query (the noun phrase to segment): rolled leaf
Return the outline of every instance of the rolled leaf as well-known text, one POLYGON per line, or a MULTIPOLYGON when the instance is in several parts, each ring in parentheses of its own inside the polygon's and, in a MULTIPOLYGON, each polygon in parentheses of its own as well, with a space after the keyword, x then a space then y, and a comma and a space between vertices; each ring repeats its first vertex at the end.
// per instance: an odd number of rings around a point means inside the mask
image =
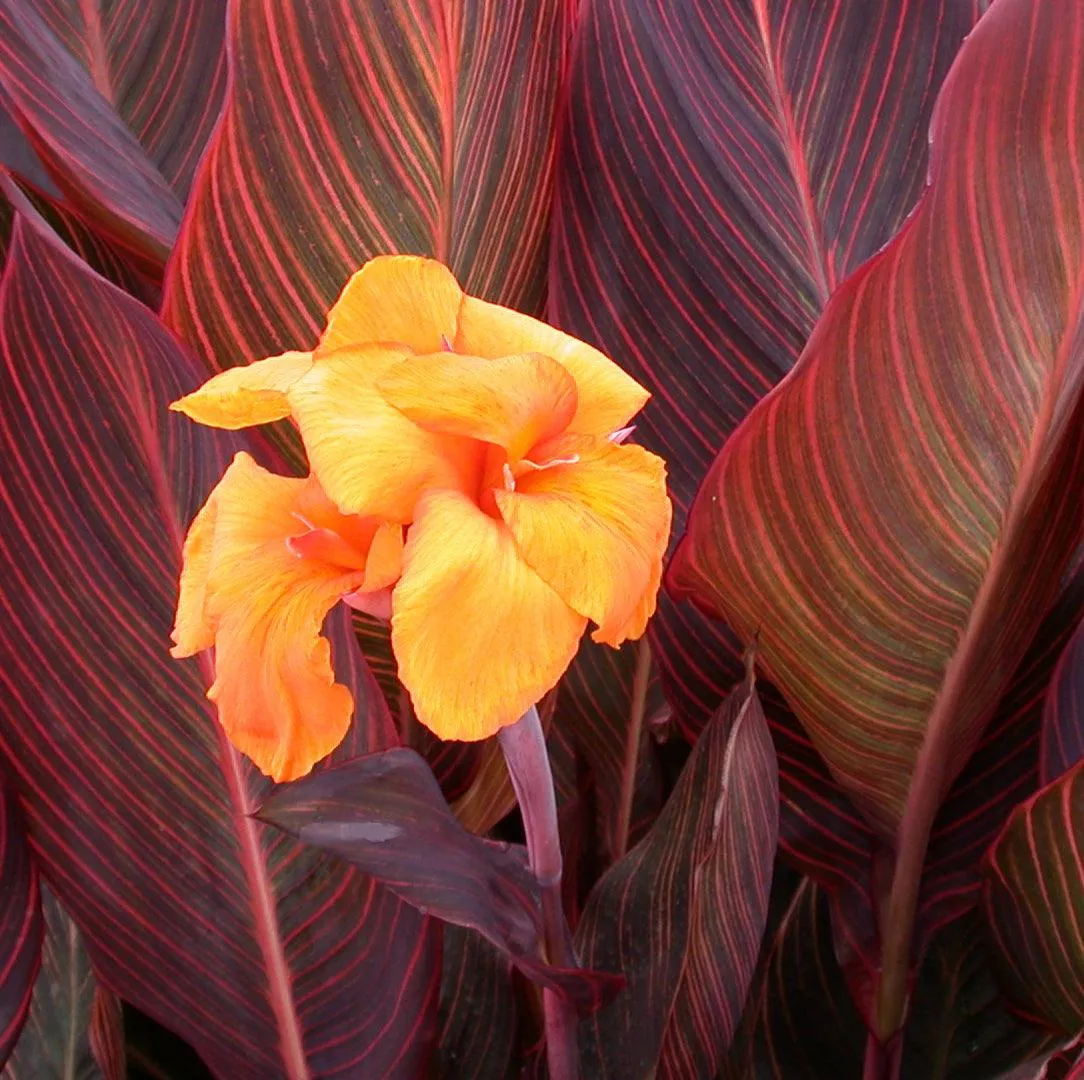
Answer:
POLYGON ((766 920, 777 823, 776 766, 766 721, 750 678, 734 690, 704 732, 661 815, 638 845, 599 880, 591 894, 576 932, 577 951, 587 965, 623 971, 629 985, 611 1004, 580 1026, 580 1045, 587 1077, 715 1076, 740 1018, 766 920))
POLYGON ((232 67, 223 120, 197 179, 167 281, 163 310, 168 324, 216 366, 225 367, 293 348, 310 348, 323 328, 326 312, 354 269, 374 254, 394 252, 434 255, 452 266, 469 292, 537 314, 543 302, 547 232, 552 191, 555 113, 563 66, 566 0, 464 0, 442 4, 374 4, 366 0, 334 0, 316 5, 299 0, 232 4, 227 32, 232 67))
MULTIPOLYGON (((736 0, 594 0, 583 8, 574 55, 555 206, 549 309, 560 325, 605 349, 655 395, 637 422, 637 439, 666 458, 675 507, 674 538, 680 537, 693 495, 725 439, 758 400, 795 364, 831 292, 897 232, 922 192, 927 172, 927 133, 934 101, 950 64, 985 3, 968 0, 795 0, 753 4, 736 0)), ((651 632, 656 657, 686 733, 698 732, 740 672, 741 645, 720 626, 663 598, 651 632)))
POLYGON ((567 972, 548 966, 541 958, 542 929, 540 895, 523 850, 487 841, 468 832, 456 821, 423 757, 408 748, 394 748, 359 758, 280 787, 258 812, 257 818, 361 868, 409 904, 446 922, 478 932, 538 984, 554 988, 586 1010, 595 1008, 621 984, 620 978, 597 972, 567 972))
MULTIPOLYGON (((248 818, 271 787, 228 743, 206 698, 208 658, 177 662, 168 653, 183 530, 239 443, 232 437, 202 429, 167 411, 166 404, 200 382, 199 366, 147 309, 90 271, 26 205, 19 207, 0 295, 0 499, 7 564, 0 578, 0 597, 7 615, 0 637, 0 675, 7 711, 0 733, 0 756, 24 807, 34 856, 83 934, 96 972, 117 994, 191 1043, 215 1074, 237 1080, 298 1079, 352 1069, 388 1077, 414 1077, 432 1042, 439 974, 435 925, 364 876, 248 818)), ((356 699, 354 724, 340 753, 347 756, 388 745, 395 736, 380 696, 353 649, 335 648, 337 671, 356 699)), ((333 636, 346 625, 345 612, 330 624, 333 636)))
POLYGON ((932 813, 978 744, 984 727, 1052 600, 1081 538, 1082 519, 1074 500, 1064 498, 1084 477, 1084 336, 1080 335, 1084 183, 1077 166, 1084 121, 1066 94, 1084 47, 1084 13, 1073 0, 1003 0, 988 11, 961 51, 940 97, 932 129, 931 185, 900 236, 835 292, 795 372, 755 409, 727 443, 705 482, 671 571, 672 585, 723 617, 747 640, 759 633, 759 662, 784 692, 830 769, 886 840, 894 837, 907 805, 914 807, 905 846, 924 846, 932 813))
POLYGON ((7 1060, 20 1035, 27 1017, 40 962, 43 927, 37 871, 31 860, 14 799, 10 791, 0 785, 0 974, 0 1063, 7 1060))
POLYGON ((989 935, 1005 991, 1016 1007, 1025 1015, 1068 1037, 1084 1034, 1084 864, 1084 760, 1017 808, 987 856, 983 904, 989 935))
POLYGON ((2 1074, 3 1080, 125 1080, 123 1026, 119 1003, 108 994, 96 1005, 99 990, 81 935, 48 888, 43 888, 44 935, 42 945, 42 965, 35 983, 29 1016, 14 1052, 2 1074), (93 1042, 104 1050, 109 1073, 102 1070, 93 1042))

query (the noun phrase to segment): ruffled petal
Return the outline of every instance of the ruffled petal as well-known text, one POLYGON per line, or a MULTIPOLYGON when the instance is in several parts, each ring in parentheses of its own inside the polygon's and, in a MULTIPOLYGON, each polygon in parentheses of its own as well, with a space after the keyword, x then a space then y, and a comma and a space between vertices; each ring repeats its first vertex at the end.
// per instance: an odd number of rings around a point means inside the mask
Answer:
POLYGON ((392 643, 402 682, 410 693, 418 719, 441 739, 477 741, 514 722, 556 684, 575 655, 586 622, 523 562, 507 528, 457 492, 432 492, 421 500, 415 522, 408 532, 402 577, 392 596, 392 643))
POLYGON ((377 389, 387 402, 425 430, 478 439, 503 447, 513 461, 520 459, 538 442, 563 432, 577 411, 577 390, 573 378, 558 362, 540 354, 528 354, 489 359, 444 352, 408 358, 388 369, 377 382, 377 389))
POLYGON ((664 461, 636 445, 617 445, 606 440, 582 440, 578 461, 525 472, 517 477, 515 491, 495 491, 496 502, 525 561, 575 610, 599 625, 592 639, 613 645, 641 634, 654 610, 671 520, 671 505, 666 493, 664 461))
POLYGON ((292 413, 299 427, 311 467, 326 492, 344 513, 376 517, 393 522, 409 522, 420 493, 429 487, 473 491, 480 481, 481 446, 468 440, 424 431, 385 401, 375 388, 376 381, 392 366, 408 356, 406 349, 369 345, 321 353, 308 373, 290 388, 289 397, 292 413))
POLYGON ((170 654, 177 658, 189 657, 214 645, 215 626, 207 614, 206 598, 215 524, 217 491, 217 486, 191 523, 183 547, 178 601, 172 637, 174 644, 170 654))
POLYGON ((233 430, 275 421, 289 416, 290 410, 286 392, 312 365, 312 354, 303 352, 289 352, 221 372, 192 393, 172 403, 170 409, 184 414, 194 421, 209 426, 233 430))
POLYGON ((450 341, 455 338, 458 312, 463 294, 452 272, 440 262, 416 256, 391 255, 373 258, 352 276, 329 313, 328 324, 319 346, 320 350, 370 343, 399 343, 418 353, 438 352, 442 346, 442 337, 450 341))
POLYGON ((651 395, 599 350, 534 318, 473 297, 465 297, 459 311, 458 333, 453 343, 457 352, 489 358, 534 352, 548 356, 560 363, 575 378, 578 394, 578 409, 568 431, 579 434, 604 435, 623 427, 645 404, 651 395))
POLYGON ((325 615, 341 596, 363 584, 364 572, 295 555, 287 541, 307 529, 297 512, 300 505, 312 504, 315 481, 280 477, 263 470, 245 453, 237 456, 212 494, 210 516, 194 525, 193 558, 184 571, 193 575, 189 595, 194 605, 198 592, 195 581, 205 568, 201 626, 214 629, 215 679, 207 696, 216 703, 221 724, 232 743, 268 775, 281 782, 299 777, 338 746, 348 730, 353 708, 350 690, 334 682, 329 641, 320 635, 325 615))

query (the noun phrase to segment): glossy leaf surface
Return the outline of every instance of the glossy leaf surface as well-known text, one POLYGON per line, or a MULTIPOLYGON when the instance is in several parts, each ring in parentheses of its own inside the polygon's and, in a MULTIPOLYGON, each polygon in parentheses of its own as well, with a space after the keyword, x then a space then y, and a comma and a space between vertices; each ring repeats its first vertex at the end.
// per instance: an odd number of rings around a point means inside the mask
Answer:
POLYGON ((487 841, 470 833, 456 821, 423 757, 408 748, 391 748, 284 785, 259 809, 259 818, 366 871, 409 904, 446 922, 477 931, 536 982, 559 990, 585 1009, 595 1008, 620 985, 620 979, 600 973, 575 973, 549 967, 540 959, 542 927, 538 887, 522 849, 487 841))
POLYGON ((8 1059, 26 1020, 39 964, 43 927, 38 876, 32 863, 14 798, 8 790, 0 786, 0 977, 0 1063, 8 1059))
MULTIPOLYGON (((321 1076, 371 1070, 377 1075, 412 1076, 432 1042, 439 975, 432 924, 368 879, 248 818, 270 787, 228 744, 205 697, 208 673, 200 659, 177 663, 168 656, 182 532, 238 443, 166 412, 166 404, 200 382, 199 367, 145 308, 88 270, 25 205, 19 209, 0 293, 0 431, 2 528, 8 559, 0 584, 7 619, 0 635, 0 683, 7 704, 0 751, 25 810, 33 853, 80 929, 99 977, 120 995, 191 1043, 215 1073, 240 1080, 321 1076), (377 980, 388 993, 367 993, 377 980)), ((353 650, 336 647, 336 662, 358 705, 342 755, 385 747, 395 737, 378 692, 353 650)), ((331 623, 335 636, 346 626, 345 614, 331 623)))
POLYGON ((1084 474, 1084 337, 1080 336, 1084 181, 1075 165, 1084 122, 1073 91, 1084 41, 1084 11, 1071 1, 1006 0, 992 8, 967 41, 939 100, 932 130, 931 186, 899 237, 834 294, 795 372, 742 423, 711 468, 671 571, 671 583, 728 620, 743 638, 759 635, 762 668, 781 687, 831 770, 886 839, 893 837, 908 805, 912 808, 905 845, 924 844, 932 813, 967 760, 1056 592, 1082 535, 1080 510, 1063 496, 1084 474))
MULTIPOLYGON (((984 5, 966 0, 765 0, 594 0, 582 6, 558 183, 551 268, 551 313, 560 325, 605 349, 655 395, 638 421, 637 439, 667 458, 678 538, 694 493, 724 440, 751 408, 795 363, 831 291, 896 233, 923 189, 927 166, 927 133, 935 97, 961 42, 984 5)), ((740 672, 741 645, 721 627, 665 600, 651 630, 657 659, 687 732, 698 731, 740 672)))
POLYGON ((326 312, 353 271, 374 254, 399 252, 434 255, 452 266, 469 292, 535 313, 543 302, 547 232, 553 180, 554 117, 565 49, 565 0, 462 0, 433 4, 332 0, 316 5, 299 0, 260 0, 231 6, 228 37, 232 66, 224 119, 197 179, 168 279, 163 308, 167 322, 216 366, 225 367, 293 348, 310 348, 323 328, 326 312))
POLYGON ((625 858, 610 868, 594 887, 576 932, 577 951, 586 964, 623 971, 629 984, 612 1004, 581 1025, 580 1041, 586 1075, 627 1077, 715 1075, 741 1015, 765 923, 776 839, 777 807, 776 765, 766 721, 750 679, 736 687, 706 729, 667 804, 649 832, 625 858))

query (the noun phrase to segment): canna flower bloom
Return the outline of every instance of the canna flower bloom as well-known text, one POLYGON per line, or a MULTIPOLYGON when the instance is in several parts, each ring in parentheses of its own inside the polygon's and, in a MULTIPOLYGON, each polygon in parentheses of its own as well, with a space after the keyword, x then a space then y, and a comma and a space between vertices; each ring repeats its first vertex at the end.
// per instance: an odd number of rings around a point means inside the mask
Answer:
POLYGON ((671 518, 663 460, 623 440, 649 394, 599 351, 533 318, 466 295, 443 264, 415 256, 376 257, 354 275, 334 307, 314 353, 287 353, 222 373, 171 407, 200 423, 233 429, 290 417, 300 431, 311 469, 305 480, 273 475, 239 453, 194 521, 186 539, 172 654, 181 657, 215 646, 215 679, 209 693, 229 738, 266 773, 281 781, 304 775, 345 737, 352 710, 351 693, 335 681, 322 621, 338 601, 390 620, 393 651, 419 720, 442 739, 481 740, 515 721, 562 677, 590 620, 594 640, 614 646, 642 634, 654 610, 671 518))

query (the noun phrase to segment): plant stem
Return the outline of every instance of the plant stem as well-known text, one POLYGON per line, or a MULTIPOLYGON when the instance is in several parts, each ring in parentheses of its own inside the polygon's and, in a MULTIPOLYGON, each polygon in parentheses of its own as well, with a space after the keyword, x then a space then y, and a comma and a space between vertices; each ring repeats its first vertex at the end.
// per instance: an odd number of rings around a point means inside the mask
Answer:
MULTIPOLYGON (((501 730, 498 737, 522 815, 530 864, 541 890, 544 949, 547 961, 554 966, 569 968, 577 966, 568 925, 564 915, 561 897, 562 856, 559 835, 555 791, 543 729, 536 709, 533 705, 516 723, 501 730)), ((579 1067, 577 1040, 578 1016, 570 1004, 550 989, 543 989, 543 1006, 550 1080, 579 1080, 579 1067)))
POLYGON ((868 1032, 863 1071, 863 1080, 899 1080, 902 1060, 902 1034, 898 1033, 886 1043, 881 1043, 873 1033, 868 1032))
POLYGON ((628 729, 627 728, 618 813, 613 849, 613 862, 620 860, 627 851, 640 750, 651 666, 651 655, 650 648, 646 636, 637 643, 637 657, 633 680, 628 729))

